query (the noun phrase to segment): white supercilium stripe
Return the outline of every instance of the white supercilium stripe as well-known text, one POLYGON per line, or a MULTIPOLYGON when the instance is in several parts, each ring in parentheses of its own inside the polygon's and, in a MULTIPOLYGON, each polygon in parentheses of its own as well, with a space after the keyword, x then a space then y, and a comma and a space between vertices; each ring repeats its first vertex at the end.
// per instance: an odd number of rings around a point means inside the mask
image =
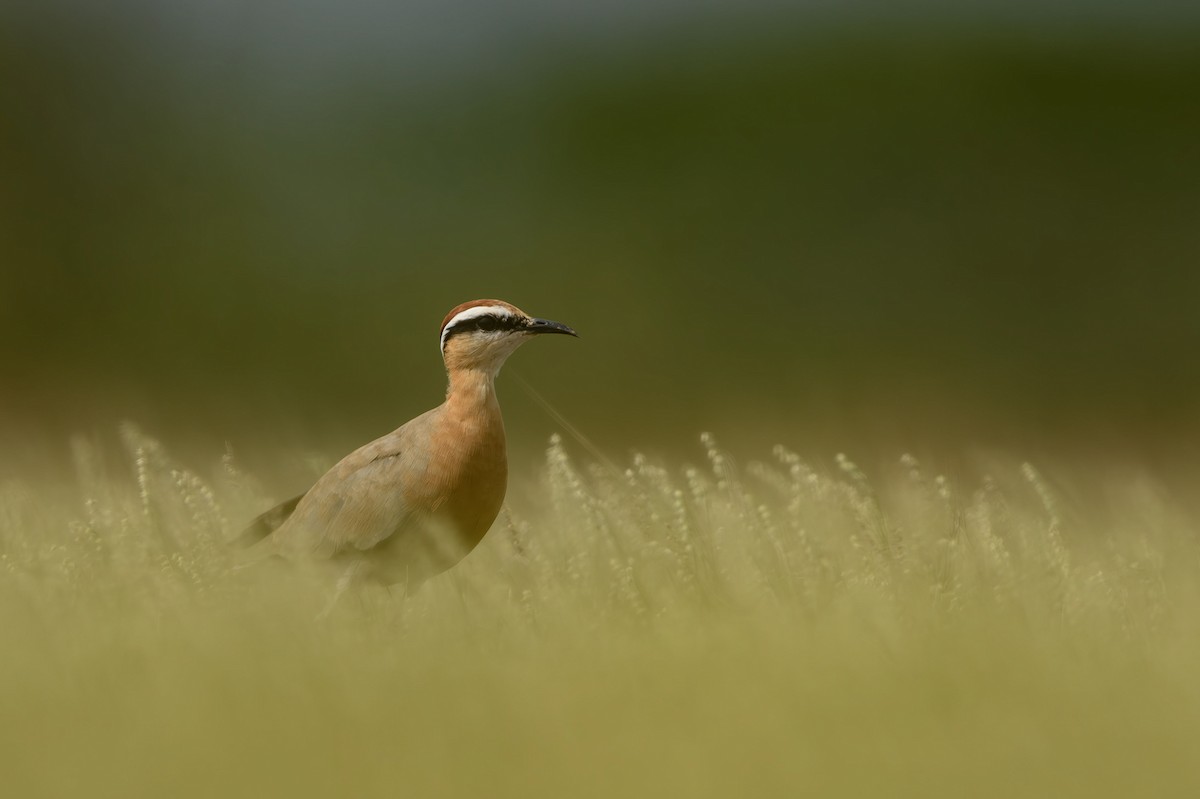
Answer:
POLYGON ((443 353, 446 342, 452 328, 459 323, 471 319, 487 315, 510 319, 516 316, 513 312, 502 306, 492 305, 482 305, 467 309, 455 315, 445 326, 442 332, 440 348, 443 353))

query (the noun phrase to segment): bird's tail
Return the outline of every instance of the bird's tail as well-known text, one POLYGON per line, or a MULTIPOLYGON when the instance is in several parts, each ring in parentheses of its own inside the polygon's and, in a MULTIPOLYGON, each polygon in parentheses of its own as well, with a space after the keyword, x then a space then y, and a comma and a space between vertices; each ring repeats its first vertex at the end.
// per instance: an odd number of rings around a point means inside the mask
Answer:
POLYGON ((282 525, 293 512, 298 504, 305 494, 301 494, 275 506, 257 517, 236 536, 228 542, 231 546, 244 549, 249 548, 262 541, 282 525))

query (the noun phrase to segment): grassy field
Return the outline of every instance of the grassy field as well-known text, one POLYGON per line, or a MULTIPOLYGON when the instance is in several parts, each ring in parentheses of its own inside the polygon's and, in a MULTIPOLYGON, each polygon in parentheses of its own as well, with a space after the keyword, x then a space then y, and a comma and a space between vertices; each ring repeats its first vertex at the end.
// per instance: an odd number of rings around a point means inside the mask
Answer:
POLYGON ((0 7, 0 798, 71 796, 877 797, 1200 797, 1200 224, 1200 29, 1181 3, 715 3, 496 4, 268 3, 43 0, 0 7), (457 568, 406 598, 376 588, 345 597, 325 619, 329 580, 281 567, 237 571, 226 541, 260 512, 300 490, 339 455, 442 401, 436 323, 458 302, 491 295, 570 325, 583 337, 522 351, 499 379, 514 478, 506 508, 484 544, 457 568), (602 446, 545 443, 559 407, 602 446))
POLYGON ((271 500, 231 457, 201 477, 179 466, 162 445, 127 427, 125 453, 76 442, 77 479, 67 486, 7 484, 0 488, 0 756, 8 796, 434 796, 1193 796, 1200 792, 1200 586, 1195 517, 1141 469, 1110 478, 1104 464, 1034 466, 996 458, 948 478, 906 456, 869 477, 846 457, 812 465, 781 447, 758 462, 736 462, 704 436, 692 466, 635 458, 628 464, 591 463, 554 439, 541 476, 520 486, 482 547, 459 567, 405 600, 377 589, 341 602, 329 618, 315 621, 330 586, 290 570, 233 571, 224 539, 271 500))

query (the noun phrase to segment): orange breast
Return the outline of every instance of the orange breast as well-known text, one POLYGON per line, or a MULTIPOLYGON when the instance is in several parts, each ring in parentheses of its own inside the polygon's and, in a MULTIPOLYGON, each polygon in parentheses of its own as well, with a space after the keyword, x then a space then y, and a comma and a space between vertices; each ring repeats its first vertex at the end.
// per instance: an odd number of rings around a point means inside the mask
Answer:
POLYGON ((507 462, 505 433, 498 406, 492 397, 490 402, 481 403, 475 407, 457 408, 449 405, 433 433, 431 444, 432 457, 425 487, 434 517, 457 534, 459 544, 466 552, 477 545, 494 521, 503 503, 507 485, 507 462))

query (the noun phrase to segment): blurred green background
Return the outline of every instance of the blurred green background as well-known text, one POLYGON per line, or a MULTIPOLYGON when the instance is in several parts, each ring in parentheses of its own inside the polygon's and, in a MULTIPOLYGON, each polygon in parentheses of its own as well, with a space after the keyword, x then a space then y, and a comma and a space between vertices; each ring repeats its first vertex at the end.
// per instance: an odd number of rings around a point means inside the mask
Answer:
POLYGON ((515 355, 500 384, 516 458, 532 458, 556 425, 520 388, 515 370, 606 451, 687 449, 702 428, 747 449, 779 441, 823 454, 866 446, 889 452, 961 447, 1195 449, 1200 372, 1200 15, 1181 4, 947 4, 611 3, 601 5, 524 3, 216 3, 131 0, 105 5, 56 1, 0 9, 0 443, 6 472, 65 455, 67 433, 110 430, 124 418, 203 456, 232 444, 254 464, 271 464, 283 448, 341 453, 439 402, 443 387, 436 332, 445 310, 466 299, 493 296, 577 327, 582 339, 541 341, 515 355))

